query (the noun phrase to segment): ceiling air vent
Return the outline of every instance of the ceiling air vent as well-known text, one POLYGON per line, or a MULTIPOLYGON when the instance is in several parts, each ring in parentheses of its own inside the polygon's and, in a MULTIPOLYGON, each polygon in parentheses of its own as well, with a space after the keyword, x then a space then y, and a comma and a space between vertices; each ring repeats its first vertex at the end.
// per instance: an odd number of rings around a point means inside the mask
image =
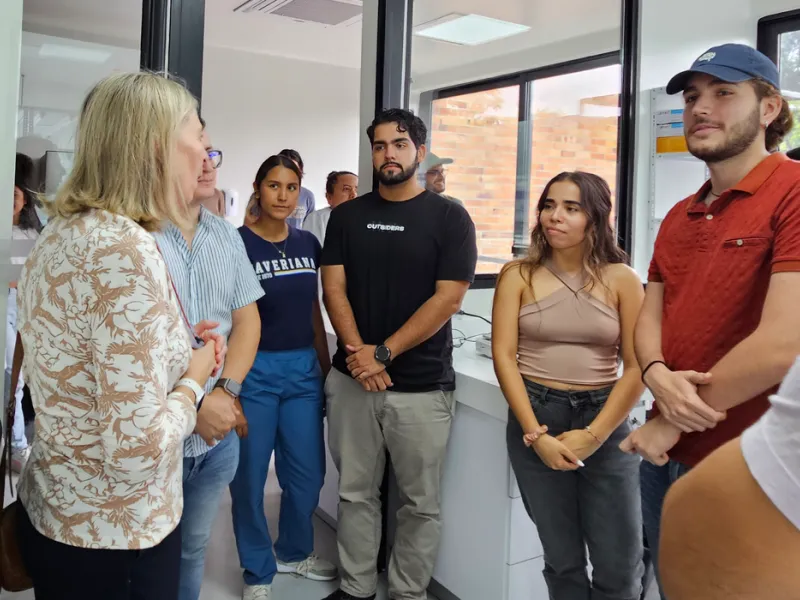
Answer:
POLYGON ((248 0, 233 10, 235 12, 269 14, 290 18, 296 21, 316 23, 328 26, 348 25, 360 19, 362 12, 362 0, 248 0))

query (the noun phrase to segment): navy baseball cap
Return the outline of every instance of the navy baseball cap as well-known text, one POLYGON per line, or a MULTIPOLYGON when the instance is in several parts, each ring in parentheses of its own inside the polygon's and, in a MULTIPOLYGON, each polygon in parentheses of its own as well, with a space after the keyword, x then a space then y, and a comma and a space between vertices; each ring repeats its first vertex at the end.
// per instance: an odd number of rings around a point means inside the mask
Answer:
POLYGON ((730 43, 718 46, 709 49, 694 62, 691 68, 676 75, 669 82, 666 89, 668 94, 676 94, 684 91, 692 75, 696 73, 704 73, 728 83, 738 83, 754 79, 761 79, 780 90, 780 81, 778 69, 774 62, 761 52, 747 45, 730 43))

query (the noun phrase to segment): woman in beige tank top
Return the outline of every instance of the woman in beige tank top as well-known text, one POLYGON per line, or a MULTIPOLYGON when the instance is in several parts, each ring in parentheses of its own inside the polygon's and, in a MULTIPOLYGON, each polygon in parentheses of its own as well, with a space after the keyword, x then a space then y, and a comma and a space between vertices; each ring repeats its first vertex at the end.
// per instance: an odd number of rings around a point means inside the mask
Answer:
POLYGON ((499 276, 494 302, 492 336, 495 371, 510 408, 507 432, 509 454, 526 509, 537 527, 544 551, 544 575, 552 600, 638 600, 644 573, 638 459, 620 451, 618 445, 632 430, 627 417, 643 391, 633 343, 633 332, 644 295, 642 283, 619 248, 610 224, 611 195, 607 182, 593 174, 576 172, 560 174, 547 184, 537 206, 538 221, 532 231, 529 257, 507 265, 499 276), (591 581, 587 574, 587 546, 592 567, 591 581), (624 374, 618 375, 621 360, 624 374))

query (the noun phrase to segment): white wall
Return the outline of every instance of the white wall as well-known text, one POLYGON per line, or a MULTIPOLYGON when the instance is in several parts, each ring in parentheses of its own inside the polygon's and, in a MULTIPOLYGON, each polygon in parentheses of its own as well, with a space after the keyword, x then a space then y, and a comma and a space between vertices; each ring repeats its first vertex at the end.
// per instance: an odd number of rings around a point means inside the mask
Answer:
MULTIPOLYGON (((357 172, 359 140, 362 133, 359 126, 359 70, 219 48, 205 48, 204 60, 202 112, 214 146, 223 151, 224 161, 219 172, 219 187, 236 189, 243 205, 252 191, 252 183, 259 165, 268 157, 285 148, 293 148, 299 151, 305 163, 306 177, 304 185, 314 192, 318 206, 325 206, 324 185, 328 172, 335 170, 349 170, 357 172)), ((241 224, 243 206, 235 220, 241 224)))
MULTIPOLYGON (((18 84, 20 76, 20 57, 23 4, 21 0, 3 0, 0 4, 0 81, 6 82, 0 90, 0 189, 6 192, 0 196, 0 214, 4 215, 0 221, 0 289, 6 290, 11 274, 9 269, 11 253, 10 245, 11 231, 11 219, 5 215, 12 215, 13 205, 13 196, 10 192, 13 188, 17 106, 18 100, 18 84)), ((5 356, 5 348, 7 319, 3 318, 0 324, 0 355, 5 356)), ((7 294, 0 294, 0 314, 6 315, 7 294)), ((4 424, 6 416, 0 415, 4 424)))
POLYGON ((800 7, 800 2, 793 0, 674 0, 670 2, 642 2, 642 9, 639 109, 637 123, 636 192, 633 262, 637 271, 644 277, 652 254, 653 241, 648 231, 648 215, 649 211, 651 123, 649 109, 649 95, 652 88, 663 87, 673 75, 690 67, 693 61, 711 46, 729 42, 738 42, 755 46, 757 38, 757 23, 759 18, 800 7))

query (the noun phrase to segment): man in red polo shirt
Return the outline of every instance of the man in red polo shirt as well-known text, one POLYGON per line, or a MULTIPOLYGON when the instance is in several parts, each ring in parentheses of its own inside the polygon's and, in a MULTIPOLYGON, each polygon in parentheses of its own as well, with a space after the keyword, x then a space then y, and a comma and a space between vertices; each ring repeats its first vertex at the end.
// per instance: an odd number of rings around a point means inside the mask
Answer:
POLYGON ((684 125, 689 151, 707 164, 711 177, 696 194, 678 203, 664 219, 656 241, 645 300, 635 333, 635 344, 644 380, 657 401, 647 423, 622 443, 622 450, 642 454, 641 481, 644 526, 651 549, 657 559, 661 510, 668 489, 682 474, 756 422, 768 408, 768 397, 788 371, 800 349, 800 164, 775 151, 792 124, 791 112, 780 93, 778 69, 767 57, 746 45, 728 44, 709 49, 687 70, 673 77, 667 88, 668 93, 684 92, 684 125))

